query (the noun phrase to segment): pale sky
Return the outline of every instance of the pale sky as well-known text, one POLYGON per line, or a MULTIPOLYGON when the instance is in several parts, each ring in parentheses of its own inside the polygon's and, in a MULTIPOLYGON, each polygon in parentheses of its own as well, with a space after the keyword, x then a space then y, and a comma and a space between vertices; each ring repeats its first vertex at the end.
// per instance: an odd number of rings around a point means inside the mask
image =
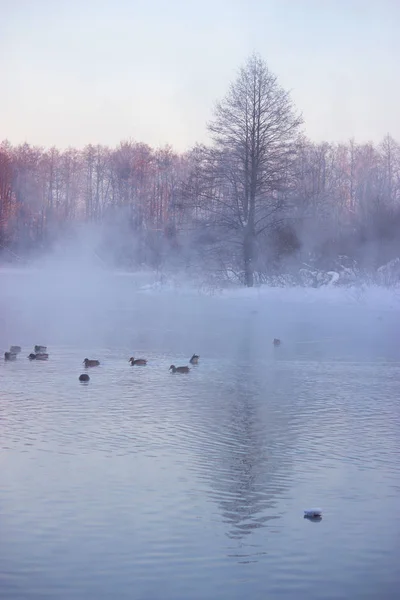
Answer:
POLYGON ((197 0, 0 0, 0 140, 7 139, 14 144, 26 141, 32 144, 83 147, 86 143, 115 145, 128 137, 155 146, 170 143, 176 150, 183 151, 198 141, 207 141, 206 122, 211 118, 214 103, 223 96, 239 68, 253 51, 258 52, 292 96, 305 121, 305 132, 312 140, 345 141, 353 137, 358 141, 380 141, 388 132, 400 142, 400 0, 197 0))

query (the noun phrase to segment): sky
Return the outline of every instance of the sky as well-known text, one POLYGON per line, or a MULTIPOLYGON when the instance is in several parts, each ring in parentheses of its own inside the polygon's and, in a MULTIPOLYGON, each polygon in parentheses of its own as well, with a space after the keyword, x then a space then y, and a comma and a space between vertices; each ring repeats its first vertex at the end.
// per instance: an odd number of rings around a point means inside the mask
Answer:
POLYGON ((6 139, 15 144, 26 142, 37 145, 80 148, 89 143, 116 146, 121 140, 132 139, 155 146, 170 144, 178 151, 184 151, 197 142, 208 142, 206 123, 211 119, 216 101, 222 98, 250 54, 256 52, 264 59, 283 87, 290 91, 296 106, 303 113, 305 134, 312 140, 378 142, 388 133, 400 141, 400 79, 398 75, 400 55, 400 0, 130 0, 0 0, 0 141, 6 139))

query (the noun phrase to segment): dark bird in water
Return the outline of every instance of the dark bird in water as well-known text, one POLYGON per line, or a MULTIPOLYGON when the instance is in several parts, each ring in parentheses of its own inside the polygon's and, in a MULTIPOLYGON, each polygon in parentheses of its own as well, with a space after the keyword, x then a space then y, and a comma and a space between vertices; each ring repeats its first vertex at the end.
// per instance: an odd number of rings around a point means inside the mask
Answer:
POLYGON ((29 353, 31 354, 27 357, 31 360, 41 360, 43 361, 48 359, 49 355, 46 353, 29 353))
POLYGON ((281 344, 281 340, 276 338, 274 338, 273 343, 274 346, 279 346, 281 344))
POLYGON ((175 365, 171 365, 169 369, 170 371, 171 369, 172 373, 189 373, 190 370, 188 366, 184 366, 176 367, 175 365))
POLYGON ((85 358, 83 362, 83 363, 85 366, 86 367, 93 367, 101 365, 99 364, 101 363, 97 360, 90 360, 92 359, 85 358))
POLYGON ((4 356, 5 361, 15 361, 17 357, 17 354, 12 352, 6 352, 5 351, 4 356))
POLYGON ((200 357, 199 355, 193 354, 189 362, 194 365, 197 365, 200 357))
POLYGON ((47 346, 37 345, 35 345, 34 348, 35 353, 46 353, 47 351, 47 346))
POLYGON ((81 374, 79 377, 79 381, 83 382, 87 382, 91 379, 90 378, 88 374, 81 374))
POLYGON ((21 353, 21 347, 19 346, 11 346, 10 349, 10 353, 13 354, 17 354, 21 353))
POLYGON ((147 360, 142 358, 134 359, 136 358, 132 357, 129 360, 131 366, 137 365, 138 366, 143 366, 147 365, 147 360))

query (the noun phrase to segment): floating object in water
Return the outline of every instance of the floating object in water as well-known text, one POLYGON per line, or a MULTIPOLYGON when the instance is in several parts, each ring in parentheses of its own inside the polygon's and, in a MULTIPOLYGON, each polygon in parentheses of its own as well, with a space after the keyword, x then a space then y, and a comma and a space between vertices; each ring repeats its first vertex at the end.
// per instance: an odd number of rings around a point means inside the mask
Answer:
POLYGON ((79 381, 83 382, 87 382, 91 379, 90 378, 88 374, 81 374, 79 377, 79 381))
POLYGON ((132 356, 129 360, 131 366, 137 365, 135 366, 143 366, 147 365, 147 360, 142 358, 136 359, 133 357, 132 356))
POLYGON ((171 365, 169 369, 170 370, 174 373, 189 373, 190 370, 188 366, 184 366, 176 367, 175 365, 171 365))
POLYGON ((277 338, 274 338, 273 343, 274 346, 279 346, 281 344, 281 340, 277 338))
POLYGON ((101 363, 97 360, 94 360, 86 358, 85 358, 83 362, 83 363, 85 366, 86 367, 93 367, 101 365, 99 364, 101 363))
POLYGON ((48 359, 49 357, 50 356, 46 353, 30 353, 28 357, 31 360, 41 360, 43 361, 48 359))
POLYGON ((192 364, 196 364, 197 366, 200 357, 199 355, 193 354, 189 362, 192 364))
POLYGON ((47 352, 47 346, 37 345, 35 345, 34 348, 35 353, 38 354, 42 354, 47 352))
POLYGON ((21 347, 19 346, 11 346, 9 352, 12 354, 17 354, 21 353, 21 347))
POLYGON ((4 355, 4 360, 7 361, 15 361, 17 357, 17 354, 10 351, 11 352, 5 352, 4 355))
POLYGON ((320 509, 310 509, 304 511, 304 516, 305 518, 314 519, 321 519, 322 517, 322 510, 320 509))

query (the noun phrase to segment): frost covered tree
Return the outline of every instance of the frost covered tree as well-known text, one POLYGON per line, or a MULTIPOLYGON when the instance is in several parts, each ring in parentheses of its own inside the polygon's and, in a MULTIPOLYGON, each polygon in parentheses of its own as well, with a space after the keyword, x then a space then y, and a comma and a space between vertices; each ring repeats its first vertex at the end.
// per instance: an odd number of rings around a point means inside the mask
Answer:
POLYGON ((214 174, 212 187, 207 191, 207 197, 212 199, 213 211, 221 216, 221 221, 239 233, 241 246, 245 284, 250 287, 254 281, 254 262, 257 238, 282 216, 282 209, 286 191, 289 183, 292 161, 302 119, 296 112, 289 93, 280 86, 275 75, 270 72, 265 62, 258 55, 252 55, 241 69, 236 80, 232 83, 226 96, 216 107, 213 121, 208 125, 214 144, 210 154, 210 162, 214 174))

